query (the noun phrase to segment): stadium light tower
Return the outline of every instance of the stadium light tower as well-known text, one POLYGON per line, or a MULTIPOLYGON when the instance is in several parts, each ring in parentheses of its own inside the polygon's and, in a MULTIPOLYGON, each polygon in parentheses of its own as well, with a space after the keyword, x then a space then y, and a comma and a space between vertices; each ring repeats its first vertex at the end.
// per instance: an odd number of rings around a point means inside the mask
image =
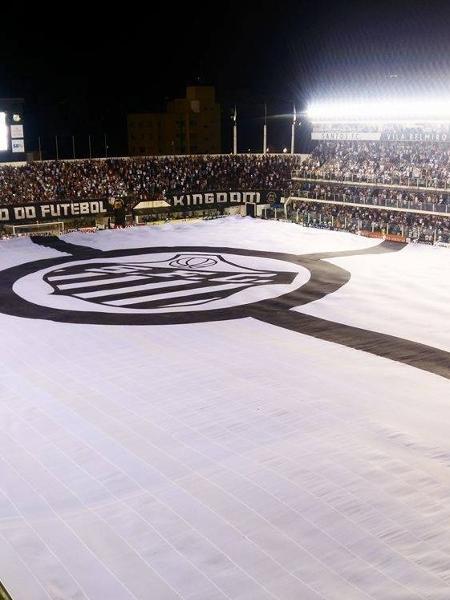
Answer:
POLYGON ((291 128, 291 154, 294 154, 295 138, 295 134, 296 116, 297 118, 295 103, 293 106, 293 118, 291 128))
POLYGON ((423 98, 413 99, 386 98, 372 101, 353 101, 347 102, 343 101, 319 102, 311 104, 306 111, 308 118, 314 121, 344 120, 351 121, 404 121, 418 119, 433 121, 450 121, 450 99, 423 98))
POLYGON ((267 144, 267 105, 265 102, 264 107, 264 118, 263 137, 263 154, 267 153, 266 152, 267 144))
POLYGON ((235 104, 233 119, 233 154, 237 154, 237 111, 236 106, 235 104))

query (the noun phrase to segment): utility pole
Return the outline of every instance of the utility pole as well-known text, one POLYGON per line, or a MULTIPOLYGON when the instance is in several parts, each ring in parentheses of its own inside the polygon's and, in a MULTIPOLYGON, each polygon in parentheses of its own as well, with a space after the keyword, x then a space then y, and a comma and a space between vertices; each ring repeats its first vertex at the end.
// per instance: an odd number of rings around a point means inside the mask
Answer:
POLYGON ((237 113, 236 104, 235 106, 233 120, 234 121, 233 128, 233 154, 237 155, 237 113))
POLYGON ((267 150, 267 105, 265 102, 264 107, 264 117, 263 136, 263 154, 266 154, 267 150))
POLYGON ((291 128, 291 154, 294 154, 295 138, 296 115, 296 108, 294 104, 293 109, 293 118, 291 128))

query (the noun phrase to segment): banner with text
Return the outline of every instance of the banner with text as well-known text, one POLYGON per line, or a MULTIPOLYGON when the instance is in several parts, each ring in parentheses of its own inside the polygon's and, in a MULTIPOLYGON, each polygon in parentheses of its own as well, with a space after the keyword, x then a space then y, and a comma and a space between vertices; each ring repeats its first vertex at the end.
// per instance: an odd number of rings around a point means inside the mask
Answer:
POLYGON ((266 204, 270 204, 279 203, 282 195, 281 191, 265 191, 260 190, 256 191, 219 191, 177 194, 167 195, 166 200, 172 207, 181 209, 185 208, 206 207, 225 205, 236 205, 249 203, 266 204))
MULTIPOLYGON (((135 197, 128 197, 112 198, 105 200, 61 201, 46 203, 6 206, 0 206, 0 225, 9 225, 26 224, 38 222, 45 222, 70 219, 74 220, 89 216, 114 216, 116 220, 121 209, 124 213, 132 210, 139 202, 135 197)), ((168 195, 164 200, 169 204, 168 208, 176 210, 204 208, 227 205, 237 205, 249 203, 268 204, 275 204, 280 202, 282 195, 281 191, 221 191, 178 194, 168 195)))
POLYGON ((103 216, 112 212, 112 208, 108 202, 103 200, 84 200, 86 201, 68 202, 58 202, 12 206, 0 206, 0 224, 16 224, 38 222, 43 222, 78 218, 88 216, 103 216))
POLYGON ((379 141, 381 138, 381 132, 348 131, 313 131, 311 135, 312 140, 346 141, 379 141))
POLYGON ((315 125, 311 134, 311 139, 321 141, 383 141, 406 142, 450 142, 450 130, 448 126, 432 127, 424 125, 406 126, 384 124, 375 129, 366 129, 361 125, 356 123, 353 125, 343 125, 327 129, 322 126, 315 125))
POLYGON ((448 131, 431 131, 412 129, 406 129, 401 131, 395 130, 386 130, 381 133, 381 141, 408 141, 431 142, 446 142, 450 141, 450 136, 448 131))

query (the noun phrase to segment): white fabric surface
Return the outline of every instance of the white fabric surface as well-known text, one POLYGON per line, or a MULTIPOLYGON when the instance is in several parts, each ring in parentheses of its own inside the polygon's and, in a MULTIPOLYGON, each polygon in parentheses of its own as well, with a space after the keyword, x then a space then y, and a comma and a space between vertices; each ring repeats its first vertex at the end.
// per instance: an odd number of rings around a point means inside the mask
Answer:
MULTIPOLYGON (((65 324, 0 315, 0 578, 15 600, 220 600, 418 600, 449 600, 450 594, 450 382, 442 377, 250 319, 202 324, 133 327, 65 324)), ((352 272, 352 280, 338 292, 300 310, 326 318, 399 335, 449 350, 448 250, 413 247, 396 254, 332 260, 352 272)), ((65 236, 68 242, 106 249, 157 245, 216 245, 301 253, 355 249, 374 245, 374 241, 346 234, 301 229, 294 225, 228 218, 217 222, 65 236)), ((21 240, 0 243, 0 268, 59 254, 21 240)))

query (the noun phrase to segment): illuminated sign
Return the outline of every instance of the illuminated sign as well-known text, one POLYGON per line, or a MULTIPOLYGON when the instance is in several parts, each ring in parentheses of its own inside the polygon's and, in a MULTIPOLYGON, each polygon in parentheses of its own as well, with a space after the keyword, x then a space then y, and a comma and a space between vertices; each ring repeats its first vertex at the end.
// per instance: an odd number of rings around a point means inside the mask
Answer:
POLYGON ((6 124, 6 113, 4 112, 0 112, 0 151, 4 151, 8 150, 8 128, 6 124))

